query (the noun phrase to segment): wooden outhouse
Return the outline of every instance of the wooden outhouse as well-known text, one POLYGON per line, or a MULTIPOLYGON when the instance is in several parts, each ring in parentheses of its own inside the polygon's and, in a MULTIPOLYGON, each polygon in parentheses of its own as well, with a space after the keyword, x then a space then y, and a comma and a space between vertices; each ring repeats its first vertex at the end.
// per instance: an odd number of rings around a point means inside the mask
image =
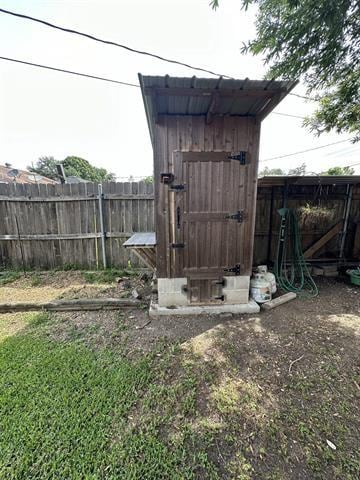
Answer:
POLYGON ((261 121, 269 114, 297 83, 292 81, 259 81, 216 78, 179 78, 167 76, 139 76, 154 155, 155 217, 156 233, 156 273, 158 281, 158 309, 177 307, 183 312, 188 308, 190 312, 211 310, 222 311, 251 311, 254 306, 249 300, 249 284, 252 268, 260 130, 261 121))

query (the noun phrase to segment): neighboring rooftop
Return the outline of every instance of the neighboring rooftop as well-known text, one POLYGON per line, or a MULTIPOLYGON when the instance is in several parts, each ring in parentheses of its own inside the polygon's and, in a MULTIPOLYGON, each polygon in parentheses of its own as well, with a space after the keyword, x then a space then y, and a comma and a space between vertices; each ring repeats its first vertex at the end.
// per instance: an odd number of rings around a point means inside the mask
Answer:
POLYGON ((17 169, 12 166, 8 166, 0 165, 0 183, 8 183, 31 184, 57 184, 58 182, 44 176, 24 170, 17 169))
POLYGON ((212 115, 228 116, 252 116, 263 120, 297 84, 297 81, 251 80, 247 78, 243 80, 235 79, 185 77, 155 76, 144 76, 139 73, 139 80, 142 92, 151 138, 153 138, 153 127, 159 115, 199 115, 206 116, 209 121, 212 115))

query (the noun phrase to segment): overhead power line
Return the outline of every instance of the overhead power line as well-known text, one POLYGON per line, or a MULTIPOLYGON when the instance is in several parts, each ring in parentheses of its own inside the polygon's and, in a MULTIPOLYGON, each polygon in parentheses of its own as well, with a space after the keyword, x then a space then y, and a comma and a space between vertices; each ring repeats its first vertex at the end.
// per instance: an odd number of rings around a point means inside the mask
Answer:
POLYGON ((0 12, 31 21, 59 30, 87 38, 101 43, 118 47, 134 53, 152 57, 162 61, 183 66, 191 69, 204 72, 213 75, 226 78, 233 78, 226 75, 222 75, 213 71, 200 67, 193 66, 189 64, 176 60, 160 56, 160 55, 153 53, 136 49, 123 44, 118 43, 113 41, 102 39, 91 34, 53 24, 44 20, 27 15, 18 13, 0 8, 0 12))
MULTIPOLYGON (((82 73, 60 68, 26 61, 7 57, 0 56, 0 59, 12 62, 45 69, 78 76, 99 80, 118 84, 131 87, 140 88, 140 85, 122 81, 94 75, 82 73)), ((351 140, 347 139, 320 146, 305 150, 270 158, 268 159, 260 160, 260 162, 265 162, 287 157, 327 147, 333 145, 343 143, 351 140)), ((296 115, 288 114, 280 112, 270 112, 272 113, 285 116, 303 119, 304 118, 296 115)), ((349 167, 359 165, 354 163, 353 165, 349 165, 349 167)))
MULTIPOLYGON (((127 86, 133 87, 140 88, 140 84, 135 84, 128 82, 117 80, 90 74, 78 72, 57 67, 50 66, 31 62, 23 60, 6 57, 0 56, 0 59, 29 66, 41 68, 68 74, 94 79, 122 85, 127 86)), ((295 116, 297 115, 288 114, 280 112, 270 112, 278 115, 297 118, 303 119, 305 117, 295 116)))
POLYGON ((283 158, 300 154, 324 148, 329 146, 338 144, 350 141, 352 139, 345 139, 347 140, 342 140, 324 145, 304 150, 278 156, 269 158, 268 159, 260 160, 260 162, 265 162, 283 158))
POLYGON ((13 62, 46 69, 60 72, 80 76, 100 80, 113 83, 134 87, 140 88, 139 84, 134 84, 122 81, 107 78, 93 75, 84 73, 77 72, 60 68, 39 64, 26 61, 22 60, 16 59, 0 56, 0 59, 9 61, 13 62))
MULTIPOLYGON (((9 15, 28 20, 62 31, 84 37, 101 43, 118 47, 137 54, 148 56, 170 63, 179 65, 190 69, 199 71, 210 74, 212 75, 229 79, 233 79, 234 77, 227 75, 218 73, 202 67, 194 66, 177 60, 164 57, 158 54, 136 49, 120 43, 109 40, 102 39, 93 35, 66 27, 60 26, 38 18, 8 10, 0 8, 0 13, 4 13, 9 15)), ((315 99, 290 92, 289 95, 292 95, 302 99, 313 100, 315 99)))
POLYGON ((305 117, 296 115, 290 114, 279 112, 272 111, 271 113, 278 115, 289 117, 291 117, 299 119, 305 119, 305 117))

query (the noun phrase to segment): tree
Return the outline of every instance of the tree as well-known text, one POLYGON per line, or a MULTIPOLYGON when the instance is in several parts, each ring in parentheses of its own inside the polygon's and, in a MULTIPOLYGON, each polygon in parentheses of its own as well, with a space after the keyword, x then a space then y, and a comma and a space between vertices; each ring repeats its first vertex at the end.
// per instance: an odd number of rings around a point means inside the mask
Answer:
POLYGON ((114 181, 116 176, 112 173, 108 173, 106 169, 93 166, 86 160, 82 158, 74 156, 68 156, 62 161, 64 168, 66 176, 76 176, 89 181, 95 182, 114 181))
POLYGON ((62 161, 55 160, 55 158, 51 156, 47 156, 43 157, 40 157, 34 166, 29 166, 27 170, 56 180, 59 179, 56 165, 62 163, 63 165, 66 176, 74 176, 93 182, 115 181, 115 176, 113 173, 109 173, 106 169, 93 166, 86 160, 75 156, 68 156, 62 161))
POLYGON ((265 167, 259 172, 259 176, 279 176, 286 175, 286 172, 279 168, 273 168, 265 167))
POLYGON ((144 183, 149 184, 153 184, 154 182, 154 177, 152 176, 148 176, 143 179, 144 183))
POLYGON ((322 175, 331 175, 335 176, 350 175, 354 175, 355 171, 353 168, 349 167, 344 167, 336 166, 331 168, 330 168, 325 172, 322 173, 322 175))
MULTIPOLYGON (((358 0, 240 0, 245 11, 250 5, 256 5, 258 9, 256 20, 256 38, 244 45, 242 51, 265 55, 265 64, 270 66, 267 74, 267 78, 281 78, 285 79, 302 78, 306 84, 308 95, 315 95, 319 103, 315 114, 304 122, 310 129, 318 134, 332 130, 353 135, 353 141, 360 140, 360 7, 358 0)), ((219 0, 211 0, 211 6, 216 9, 219 5, 219 0)))
POLYGON ((302 176, 306 174, 306 164, 304 163, 299 166, 289 170, 288 173, 289 176, 302 176))
POLYGON ((58 179, 58 175, 56 166, 59 162, 54 157, 50 156, 45 156, 39 158, 34 166, 29 166, 28 169, 31 172, 56 180, 58 179))

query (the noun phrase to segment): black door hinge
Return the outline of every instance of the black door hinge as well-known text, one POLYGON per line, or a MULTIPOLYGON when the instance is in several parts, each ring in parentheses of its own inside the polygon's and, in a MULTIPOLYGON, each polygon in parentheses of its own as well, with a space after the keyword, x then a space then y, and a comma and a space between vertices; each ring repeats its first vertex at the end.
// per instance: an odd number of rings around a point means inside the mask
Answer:
POLYGON ((185 185, 183 184, 173 184, 175 185, 170 185, 170 189, 176 191, 180 191, 185 190, 185 185))
POLYGON ((241 165, 245 165, 246 163, 246 151, 240 151, 239 153, 230 155, 228 157, 229 159, 239 161, 241 165))
POLYGON ((244 212, 243 210, 239 210, 234 214, 230 214, 225 216, 225 219, 236 219, 238 223, 242 223, 244 220, 244 212))
POLYGON ((225 300, 225 296, 223 295, 219 296, 213 297, 215 300, 219 300, 224 301, 225 300))
POLYGON ((185 244, 183 243, 172 243, 170 244, 171 248, 184 248, 185 244))
POLYGON ((240 274, 240 264, 236 264, 234 267, 226 268, 223 270, 226 272, 230 272, 235 274, 235 276, 241 275, 240 274))

